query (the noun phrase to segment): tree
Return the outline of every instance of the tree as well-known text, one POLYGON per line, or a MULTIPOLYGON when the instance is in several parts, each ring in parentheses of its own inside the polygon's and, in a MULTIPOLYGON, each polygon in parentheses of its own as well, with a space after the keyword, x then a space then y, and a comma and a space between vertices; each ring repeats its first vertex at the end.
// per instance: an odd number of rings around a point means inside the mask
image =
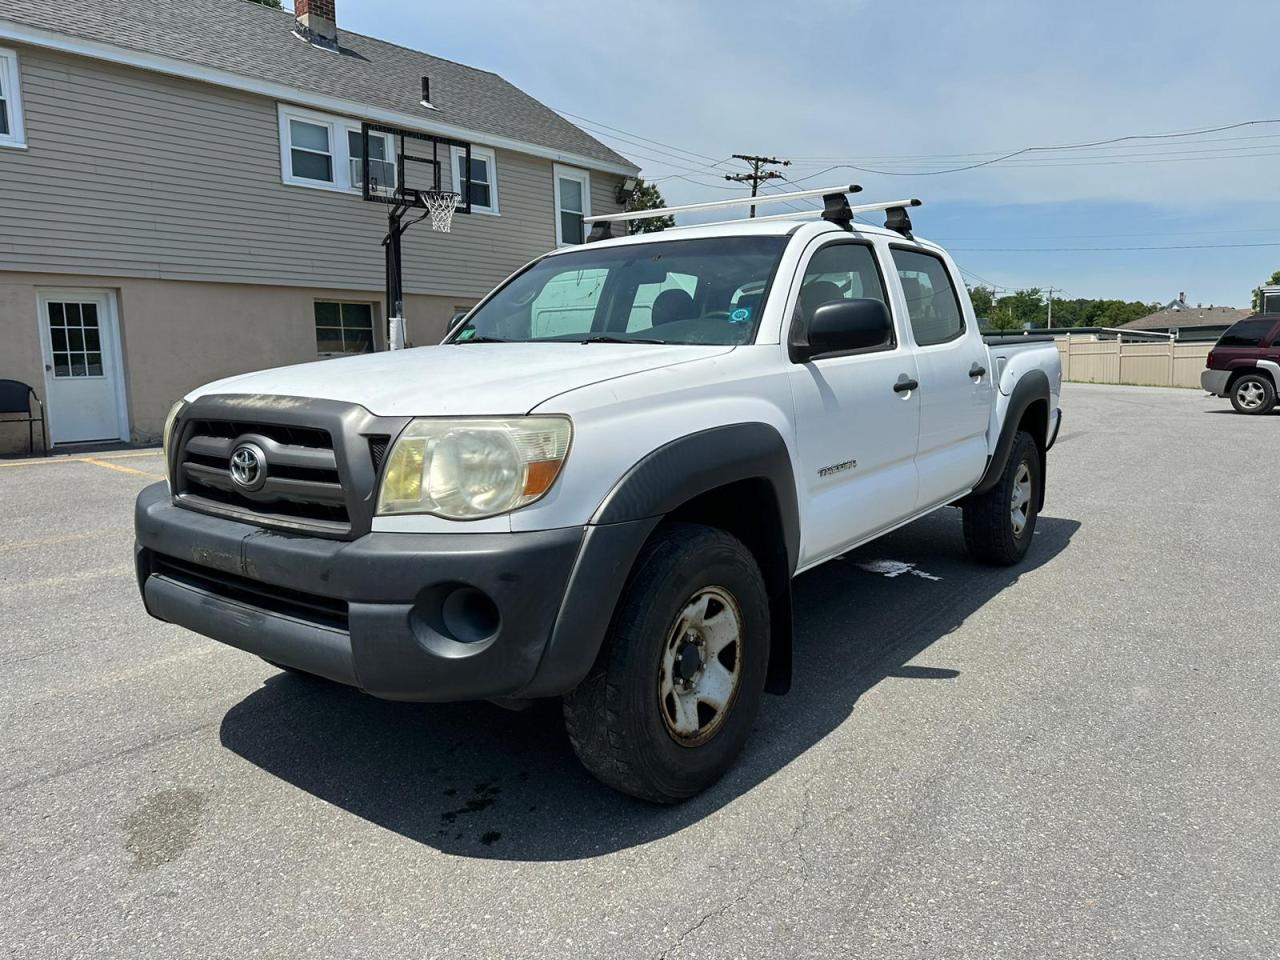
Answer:
MULTIPOLYGON (((667 206, 661 194, 655 185, 638 179, 635 190, 625 206, 627 212, 644 210, 663 209, 667 206)), ((648 219, 629 221, 629 230, 630 234, 657 232, 676 225, 673 215, 648 219)))
POLYGON ((275 9, 282 9, 281 0, 248 0, 251 2, 275 9))
POLYGON ((975 315, 981 320, 989 320, 992 316, 994 301, 994 290, 985 286, 969 287, 969 293, 975 315))
MULTIPOLYGON (((1252 305, 1252 309, 1255 313, 1262 311, 1262 292, 1261 287, 1253 289, 1252 305)), ((1280 285, 1280 269, 1270 275, 1264 286, 1280 285)))
POLYGON ((998 330, 1015 330, 1022 329, 1027 325, 1044 324, 1046 311, 1042 291, 1038 288, 1029 288, 1001 298, 993 304, 990 320, 992 328, 998 330))

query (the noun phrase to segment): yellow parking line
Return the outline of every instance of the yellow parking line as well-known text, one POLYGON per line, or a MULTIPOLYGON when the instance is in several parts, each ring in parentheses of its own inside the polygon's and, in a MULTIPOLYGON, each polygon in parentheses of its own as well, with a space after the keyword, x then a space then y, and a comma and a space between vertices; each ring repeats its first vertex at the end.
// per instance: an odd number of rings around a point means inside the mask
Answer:
POLYGON ((72 462, 85 462, 90 459, 113 460, 145 457, 162 456, 161 449, 157 449, 126 453, 110 454, 103 454, 96 458, 55 455, 51 457, 26 459, 18 461, 0 462, 0 468, 39 465, 45 465, 72 462))
POLYGON ((142 476, 155 479, 164 479, 164 475, 140 470, 130 467, 117 464, 104 460, 89 457, 85 457, 80 460, 89 464, 124 473, 142 476))

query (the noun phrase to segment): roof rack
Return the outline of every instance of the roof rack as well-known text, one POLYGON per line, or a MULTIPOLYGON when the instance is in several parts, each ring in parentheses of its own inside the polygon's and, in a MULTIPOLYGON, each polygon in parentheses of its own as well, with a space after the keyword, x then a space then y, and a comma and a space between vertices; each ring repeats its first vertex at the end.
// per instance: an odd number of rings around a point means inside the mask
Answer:
POLYGON ((589 224, 618 222, 669 216, 676 213, 693 212, 740 207, 757 206, 815 197, 839 197, 843 199, 846 194, 861 192, 862 186, 850 184, 779 194, 771 194, 652 209, 585 217, 583 222, 589 224))
POLYGON ((848 203, 848 194, 861 192, 862 186, 850 184, 778 194, 771 194, 740 198, 585 217, 582 222, 593 225, 588 241, 608 239, 612 236, 611 223, 666 217, 679 213, 685 213, 782 203, 802 199, 820 197, 824 200, 823 210, 809 210, 757 218, 763 221, 807 218, 816 215, 846 230, 850 230, 854 214, 884 210, 890 212, 885 226, 911 238, 911 224, 905 208, 922 205, 919 199, 899 200, 853 206, 848 203))
MULTIPOLYGON (((898 208, 918 207, 922 205, 922 201, 914 198, 849 206, 849 213, 853 215, 882 211, 891 211, 898 208)), ((825 209, 809 209, 754 218, 753 222, 763 222, 810 219, 819 217, 826 213, 825 209)), ((724 223, 741 222, 737 220, 727 220, 707 223, 680 225, 671 229, 688 229, 705 226, 712 226, 724 223)))

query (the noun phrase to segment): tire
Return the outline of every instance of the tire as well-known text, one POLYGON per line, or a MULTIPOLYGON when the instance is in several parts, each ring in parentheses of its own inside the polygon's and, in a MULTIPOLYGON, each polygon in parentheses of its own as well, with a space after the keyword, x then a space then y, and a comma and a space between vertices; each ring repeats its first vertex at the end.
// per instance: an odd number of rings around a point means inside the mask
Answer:
POLYGON ((968 498, 962 505, 964 542, 970 554, 978 562, 996 565, 1010 565, 1020 562, 1025 555, 1034 535, 1043 481, 1041 459, 1034 440, 1027 431, 1019 431, 1016 436, 1004 471, 998 483, 986 493, 968 498), (1020 523, 1015 520, 1015 512, 1022 516, 1020 523))
POLYGON ((1229 389, 1230 400, 1237 413, 1249 415, 1261 415, 1269 413, 1276 404, 1276 387, 1269 377, 1261 373, 1246 373, 1235 379, 1229 389))
POLYGON ((691 797, 715 783, 733 763, 746 741, 760 707, 769 659, 770 622, 765 583, 753 556, 741 542, 722 530, 695 524, 675 523, 661 525, 641 552, 617 606, 604 644, 590 675, 562 701, 566 728, 576 756, 597 779, 623 793, 656 803, 675 803, 691 797))

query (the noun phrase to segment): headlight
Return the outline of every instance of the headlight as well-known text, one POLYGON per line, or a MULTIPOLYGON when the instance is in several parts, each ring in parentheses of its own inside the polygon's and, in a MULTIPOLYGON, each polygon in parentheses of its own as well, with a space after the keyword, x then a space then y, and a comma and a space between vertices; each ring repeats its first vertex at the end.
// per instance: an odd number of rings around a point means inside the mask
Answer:
POLYGON ((571 421, 562 417, 519 417, 507 419, 420 419, 412 421, 396 441, 387 462, 379 494, 377 514, 427 513, 459 521, 503 514, 538 500, 551 488, 567 455, 572 432, 571 421))
POLYGON ((162 438, 162 450, 164 458, 166 478, 172 491, 172 474, 170 458, 173 428, 178 415, 186 404, 186 400, 179 400, 171 406, 164 422, 162 438))

